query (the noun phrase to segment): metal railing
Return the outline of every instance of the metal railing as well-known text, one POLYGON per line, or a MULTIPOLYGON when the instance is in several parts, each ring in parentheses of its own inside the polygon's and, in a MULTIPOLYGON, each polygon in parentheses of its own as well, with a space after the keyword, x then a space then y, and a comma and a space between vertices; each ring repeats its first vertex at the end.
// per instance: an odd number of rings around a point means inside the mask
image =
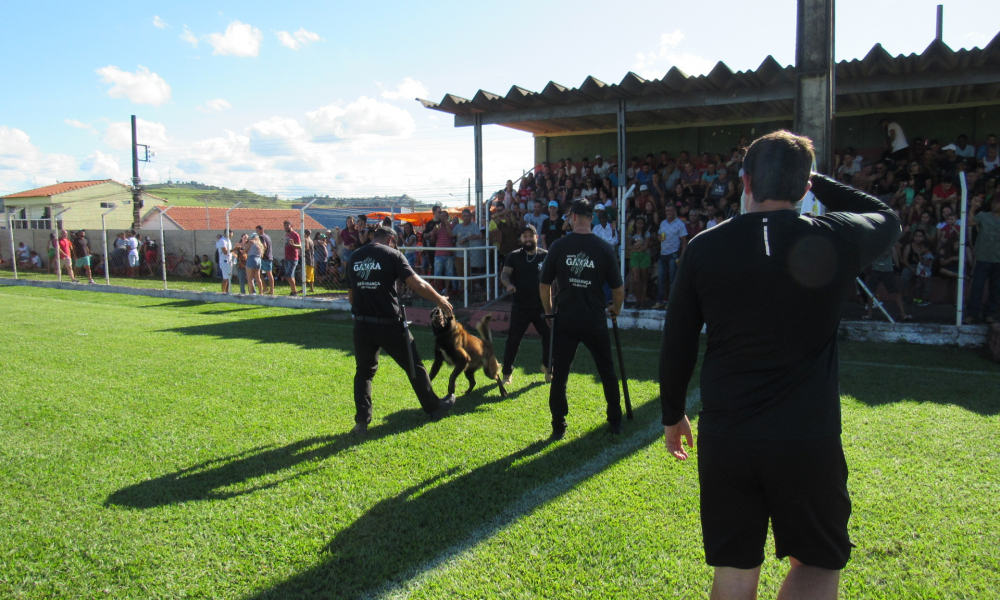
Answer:
MULTIPOLYGON (((469 307, 469 282, 485 280, 486 284, 486 300, 491 299, 491 281, 493 282, 492 289, 492 299, 499 298, 498 268, 498 248, 494 246, 450 247, 421 247, 414 246, 405 248, 414 252, 426 252, 449 251, 463 253, 463 274, 454 276, 441 276, 433 275, 433 261, 431 264, 430 275, 420 275, 424 280, 463 281, 464 307, 469 307), (485 273, 479 274, 470 274, 469 252, 481 252, 486 254, 486 262, 485 273)), ((457 258, 453 256, 449 258, 457 258)))

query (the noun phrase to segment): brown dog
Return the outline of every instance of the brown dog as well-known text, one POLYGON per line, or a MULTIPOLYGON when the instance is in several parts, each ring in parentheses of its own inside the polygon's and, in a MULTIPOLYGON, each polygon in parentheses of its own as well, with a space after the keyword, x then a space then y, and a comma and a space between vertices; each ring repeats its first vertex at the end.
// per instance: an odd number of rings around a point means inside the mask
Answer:
POLYGON ((449 381, 449 394, 454 394, 459 374, 464 373, 469 383, 466 395, 476 386, 475 371, 481 367, 488 378, 497 382, 502 398, 508 395, 501 382, 501 367, 496 357, 489 326, 492 317, 488 314, 476 327, 482 339, 473 336, 452 316, 445 316, 440 309, 435 308, 431 314, 431 323, 435 338, 435 358, 429 377, 433 381, 445 361, 455 367, 449 381))

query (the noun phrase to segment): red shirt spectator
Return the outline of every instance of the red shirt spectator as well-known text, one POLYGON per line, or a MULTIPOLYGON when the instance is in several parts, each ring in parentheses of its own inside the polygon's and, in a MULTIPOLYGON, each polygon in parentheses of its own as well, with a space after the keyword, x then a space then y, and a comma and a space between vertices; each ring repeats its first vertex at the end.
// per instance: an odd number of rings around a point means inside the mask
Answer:
POLYGON ((291 244, 300 244, 300 237, 298 233, 293 230, 291 231, 286 231, 285 260, 299 260, 299 249, 291 244))
MULTIPOLYGON (((437 226, 432 233, 435 240, 435 247, 453 247, 453 238, 449 221, 447 219, 439 222, 437 226)), ((435 251, 435 257, 449 257, 453 255, 453 251, 441 250, 435 251)))
POLYGON ((61 238, 59 241, 60 255, 60 259, 66 260, 71 258, 71 241, 67 238, 61 238))

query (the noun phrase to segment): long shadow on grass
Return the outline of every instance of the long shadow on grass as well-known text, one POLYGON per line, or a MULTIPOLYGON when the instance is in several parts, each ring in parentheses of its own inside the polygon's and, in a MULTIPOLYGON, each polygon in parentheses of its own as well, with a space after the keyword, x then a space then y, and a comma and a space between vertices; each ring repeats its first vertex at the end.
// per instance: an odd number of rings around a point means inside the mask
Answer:
POLYGON ((639 436, 619 441, 611 439, 604 426, 570 442, 558 442, 546 452, 549 442, 536 442, 519 451, 456 477, 451 470, 430 478, 378 503, 348 527, 336 533, 324 550, 319 564, 271 588, 254 594, 252 600, 323 598, 357 598, 367 591, 384 591, 385 587, 411 580, 424 568, 451 557, 511 524, 519 517, 550 501, 657 439, 649 426, 659 415, 658 403, 650 402, 636 409, 636 420, 627 425, 625 434, 639 436))
POLYGON ((211 460, 124 488, 109 495, 105 502, 106 507, 114 506, 138 509, 195 501, 212 500, 223 500, 275 487, 289 480, 305 475, 310 471, 291 473, 279 480, 241 487, 255 479, 277 474, 309 461, 320 461, 359 444, 418 428, 429 422, 426 414, 418 409, 395 412, 388 415, 385 421, 371 428, 364 439, 349 433, 308 438, 285 446, 267 446, 255 448, 238 454, 211 460), (226 489, 235 486, 240 489, 226 489))
POLYGON ((843 364, 840 368, 841 393, 850 396, 871 407, 876 407, 899 402, 912 402, 954 405, 983 416, 1000 415, 1000 396, 997 392, 997 377, 993 375, 924 372, 863 365, 843 364))

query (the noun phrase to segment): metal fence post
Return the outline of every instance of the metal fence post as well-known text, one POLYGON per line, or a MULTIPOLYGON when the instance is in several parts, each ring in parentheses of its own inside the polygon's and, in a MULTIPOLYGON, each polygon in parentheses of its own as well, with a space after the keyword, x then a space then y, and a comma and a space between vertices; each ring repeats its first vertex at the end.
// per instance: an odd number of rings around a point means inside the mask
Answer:
POLYGON ((466 309, 469 305, 469 256, 468 249, 463 249, 463 280, 464 302, 466 309))
MULTIPOLYGON (((9 234, 11 262, 13 270, 13 277, 16 281, 18 277, 17 270, 17 262, 12 223, 11 214, 4 202, 3 207, 4 213, 9 234)), ((36 248, 36 254, 37 252, 37 246, 36 248)))
POLYGON ((315 198, 300 209, 300 256, 302 285, 301 294, 303 298, 307 296, 307 290, 306 277, 307 279, 305 260, 306 245, 305 240, 305 210, 311 206, 318 198, 315 198))
POLYGON ((116 205, 101 215, 102 227, 102 241, 104 261, 104 265, 106 284, 110 286, 110 257, 108 253, 106 222, 106 216, 115 210, 118 206, 116 205))
POLYGON ((966 176, 965 172, 959 172, 959 179, 961 190, 961 214, 962 218, 960 228, 959 262, 957 284, 956 307, 956 326, 961 326, 963 323, 964 301, 965 266, 968 220, 968 193, 966 176))
MULTIPOLYGON (((165 210, 160 207, 157 207, 159 211, 160 239, 160 254, 162 278, 164 290, 168 290, 167 277, 167 273, 165 255, 164 229, 163 216, 171 207, 169 207, 165 210)), ((227 216, 227 229, 228 227, 228 214, 227 216)))

